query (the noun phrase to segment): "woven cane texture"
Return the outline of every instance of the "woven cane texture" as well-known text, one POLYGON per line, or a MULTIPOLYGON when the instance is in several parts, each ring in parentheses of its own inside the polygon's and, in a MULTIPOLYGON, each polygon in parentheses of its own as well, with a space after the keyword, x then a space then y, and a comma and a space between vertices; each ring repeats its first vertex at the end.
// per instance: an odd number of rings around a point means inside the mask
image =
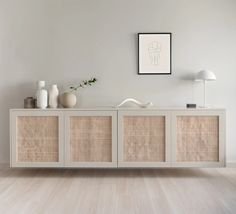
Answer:
POLYGON ((123 119, 123 157, 124 161, 131 162, 165 162, 165 116, 125 116, 123 119))
POLYGON ((184 161, 182 162, 191 161, 219 161, 219 116, 177 116, 177 150, 176 157, 177 161, 184 161))
POLYGON ((58 162, 59 158, 58 131, 58 116, 18 116, 17 119, 17 158, 18 162, 58 162))
POLYGON ((112 162, 112 120, 111 116, 70 116, 70 156, 72 162, 112 162))

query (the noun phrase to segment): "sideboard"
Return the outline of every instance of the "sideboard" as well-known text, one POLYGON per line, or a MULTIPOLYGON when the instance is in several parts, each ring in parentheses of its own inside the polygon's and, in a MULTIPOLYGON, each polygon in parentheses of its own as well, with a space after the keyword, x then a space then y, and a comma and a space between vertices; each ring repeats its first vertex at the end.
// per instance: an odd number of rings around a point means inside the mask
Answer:
POLYGON ((136 108, 84 108, 82 109, 48 109, 44 110, 36 109, 10 109, 10 163, 11 167, 54 167, 77 168, 146 168, 171 167, 225 167, 225 132, 225 109, 201 109, 167 108, 163 109, 157 108, 140 109, 136 108))

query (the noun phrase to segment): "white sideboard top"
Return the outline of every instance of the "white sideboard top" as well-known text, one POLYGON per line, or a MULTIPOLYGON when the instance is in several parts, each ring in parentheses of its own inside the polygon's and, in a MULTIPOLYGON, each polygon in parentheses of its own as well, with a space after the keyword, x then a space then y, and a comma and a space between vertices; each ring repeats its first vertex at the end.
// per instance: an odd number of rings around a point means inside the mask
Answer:
POLYGON ((107 106, 107 107, 98 106, 96 107, 90 107, 72 108, 58 108, 52 109, 54 108, 40 109, 26 109, 22 108, 10 109, 10 111, 123 111, 121 110, 130 111, 136 111, 134 110, 141 111, 149 111, 153 110, 164 111, 197 111, 195 110, 200 111, 223 111, 226 109, 224 108, 195 108, 177 107, 157 107, 155 106, 147 108, 133 107, 118 107, 120 108, 115 107, 111 107, 107 106))

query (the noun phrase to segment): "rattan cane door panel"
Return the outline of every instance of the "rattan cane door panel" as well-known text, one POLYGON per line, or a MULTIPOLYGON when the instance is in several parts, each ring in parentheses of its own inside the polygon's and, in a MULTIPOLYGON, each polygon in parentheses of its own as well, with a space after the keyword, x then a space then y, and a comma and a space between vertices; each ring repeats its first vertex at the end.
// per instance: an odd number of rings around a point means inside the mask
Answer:
POLYGON ((70 142, 69 141, 70 147, 70 162, 112 162, 112 116, 70 116, 69 122, 70 142))
POLYGON ((18 116, 16 122, 17 131, 16 140, 16 161, 19 162, 59 162, 59 134, 58 136, 59 125, 58 116, 18 116))
POLYGON ((165 116, 124 116, 123 119, 123 161, 128 162, 165 162, 165 116))
POLYGON ((176 161, 183 162, 213 161, 219 161, 219 116, 177 116, 177 136, 176 157, 176 161))

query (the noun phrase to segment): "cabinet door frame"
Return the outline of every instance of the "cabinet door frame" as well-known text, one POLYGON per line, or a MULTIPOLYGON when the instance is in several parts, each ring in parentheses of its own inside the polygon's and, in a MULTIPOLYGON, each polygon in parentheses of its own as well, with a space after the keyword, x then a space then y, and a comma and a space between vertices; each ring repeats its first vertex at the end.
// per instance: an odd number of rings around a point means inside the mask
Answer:
POLYGON ((121 168, 151 168, 170 167, 171 165, 171 144, 170 140, 171 122, 170 113, 169 111, 151 110, 146 109, 144 110, 119 110, 118 113, 118 167, 121 168), (123 117, 126 116, 164 116, 165 118, 165 162, 128 162, 123 160, 123 117))
POLYGON ((226 124, 225 111, 223 110, 211 110, 207 109, 205 110, 193 110, 181 111, 183 110, 177 111, 173 111, 172 114, 172 135, 171 133, 172 139, 172 166, 175 167, 224 167, 226 162, 225 159, 226 155, 225 154, 226 131, 225 128, 226 124), (198 161, 184 162, 176 161, 176 155, 177 135, 177 117, 179 116, 218 116, 219 118, 219 161, 215 162, 211 161, 198 161))
POLYGON ((65 112, 65 161, 65 165, 66 167, 77 168, 117 168, 117 111, 115 110, 107 110, 109 111, 101 110, 87 110, 73 111, 74 110, 65 112), (110 162, 74 162, 70 161, 70 117, 72 116, 110 116, 112 120, 112 128, 111 126, 112 132, 112 152, 112 161, 110 162))
POLYGON ((63 167, 64 165, 64 118, 63 113, 59 111, 41 110, 11 110, 10 113, 10 166, 13 167, 33 167, 31 168, 38 167, 63 167), (58 117, 58 145, 59 151, 58 158, 59 158, 58 162, 18 162, 17 159, 17 118, 21 116, 29 117, 38 116, 38 117, 53 116, 58 117))

